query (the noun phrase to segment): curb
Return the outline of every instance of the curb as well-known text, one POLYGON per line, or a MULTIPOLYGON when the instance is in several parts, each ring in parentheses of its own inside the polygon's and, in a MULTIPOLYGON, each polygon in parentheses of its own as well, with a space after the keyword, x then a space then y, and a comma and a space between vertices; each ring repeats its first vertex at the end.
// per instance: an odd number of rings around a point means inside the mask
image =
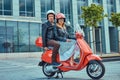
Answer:
POLYGON ((110 57, 108 58, 102 58, 102 62, 106 62, 113 61, 120 61, 120 57, 110 57))
POLYGON ((101 57, 103 62, 114 61, 120 61, 120 53, 114 53, 110 54, 104 54, 99 57, 101 57))

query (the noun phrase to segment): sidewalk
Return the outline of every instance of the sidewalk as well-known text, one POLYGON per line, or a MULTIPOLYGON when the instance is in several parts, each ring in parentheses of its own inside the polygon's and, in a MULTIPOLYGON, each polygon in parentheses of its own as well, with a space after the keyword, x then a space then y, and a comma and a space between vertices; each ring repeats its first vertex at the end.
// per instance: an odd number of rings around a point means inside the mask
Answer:
POLYGON ((42 52, 24 52, 20 53, 0 53, 0 59, 9 59, 22 58, 39 58, 41 56, 42 52))

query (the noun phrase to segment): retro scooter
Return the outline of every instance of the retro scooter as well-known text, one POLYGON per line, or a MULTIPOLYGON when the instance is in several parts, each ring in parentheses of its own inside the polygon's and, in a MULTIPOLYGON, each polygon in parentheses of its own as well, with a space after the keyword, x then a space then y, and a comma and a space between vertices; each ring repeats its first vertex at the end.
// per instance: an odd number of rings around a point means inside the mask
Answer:
MULTIPOLYGON (((56 78, 58 78, 61 76, 59 75, 60 73, 63 79, 62 71, 63 72, 67 72, 71 70, 79 71, 85 68, 86 66, 86 69, 88 76, 92 78, 93 79, 99 79, 103 77, 105 72, 105 68, 102 62, 101 61, 102 59, 98 56, 94 54, 93 53, 92 51, 84 39, 82 34, 80 32, 76 32, 76 41, 75 46, 73 52, 74 53, 68 60, 64 61, 60 61, 60 56, 58 53, 57 57, 57 61, 62 64, 61 66, 57 67, 53 67, 51 63, 52 63, 51 57, 52 55, 52 49, 46 50, 45 50, 41 56, 41 60, 39 64, 39 66, 42 66, 42 70, 45 76, 47 76, 49 78, 53 77, 54 75, 55 77, 55 73, 56 75, 57 73, 56 78), (71 64, 72 62, 72 66, 71 64)), ((37 38, 35 44, 36 42, 36 46, 42 47, 42 37, 38 37, 40 38, 37 38)))

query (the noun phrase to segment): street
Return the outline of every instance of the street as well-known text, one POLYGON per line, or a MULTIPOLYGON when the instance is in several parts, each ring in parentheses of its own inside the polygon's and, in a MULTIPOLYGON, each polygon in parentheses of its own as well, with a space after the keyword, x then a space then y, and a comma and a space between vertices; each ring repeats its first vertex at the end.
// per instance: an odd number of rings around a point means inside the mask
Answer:
MULTIPOLYGON (((48 80, 46 76, 42 73, 42 68, 38 66, 37 67, 39 60, 38 58, 20 58, 18 59, 12 59, 0 60, 0 80, 48 80)), ((103 62, 105 66, 106 70, 104 77, 99 80, 119 80, 120 78, 120 61, 112 61, 110 62, 103 62)), ((58 80, 93 80, 87 75, 86 70, 86 69, 81 70, 83 71, 72 71, 63 73, 64 78, 56 79, 58 80)), ((54 79, 56 78, 52 78, 52 79, 49 79, 50 80, 54 80, 53 79, 56 80, 54 79)))

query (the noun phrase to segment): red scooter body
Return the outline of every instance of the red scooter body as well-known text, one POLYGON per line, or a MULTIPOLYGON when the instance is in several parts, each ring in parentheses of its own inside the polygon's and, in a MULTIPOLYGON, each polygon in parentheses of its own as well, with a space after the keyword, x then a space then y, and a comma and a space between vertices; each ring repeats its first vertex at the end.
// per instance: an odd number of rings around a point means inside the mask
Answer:
MULTIPOLYGON (((98 79, 102 77, 104 74, 105 70, 104 66, 101 62, 101 58, 98 56, 94 54, 93 53, 89 46, 84 39, 82 34, 80 33, 76 33, 76 43, 79 47, 80 51, 79 54, 80 52, 80 57, 78 57, 78 62, 74 62, 76 61, 72 60, 73 65, 71 66, 70 62, 72 61, 69 59, 65 61, 60 61, 59 54, 57 56, 57 61, 62 64, 62 65, 58 67, 58 69, 64 72, 72 70, 77 70, 75 71, 81 70, 85 67, 91 64, 92 62, 92 64, 96 62, 93 61, 99 62, 98 63, 102 64, 102 70, 103 70, 102 74, 96 77, 95 76, 91 76, 89 72, 89 69, 87 72, 90 77, 94 79, 98 79)), ((52 55, 52 49, 48 50, 47 50, 44 52, 43 53, 41 56, 41 60, 45 63, 51 64, 52 60, 51 61, 52 57, 51 59, 52 55)), ((42 47, 42 38, 38 38, 36 41, 36 46, 42 47)), ((72 57, 75 55, 71 56, 72 57)))

